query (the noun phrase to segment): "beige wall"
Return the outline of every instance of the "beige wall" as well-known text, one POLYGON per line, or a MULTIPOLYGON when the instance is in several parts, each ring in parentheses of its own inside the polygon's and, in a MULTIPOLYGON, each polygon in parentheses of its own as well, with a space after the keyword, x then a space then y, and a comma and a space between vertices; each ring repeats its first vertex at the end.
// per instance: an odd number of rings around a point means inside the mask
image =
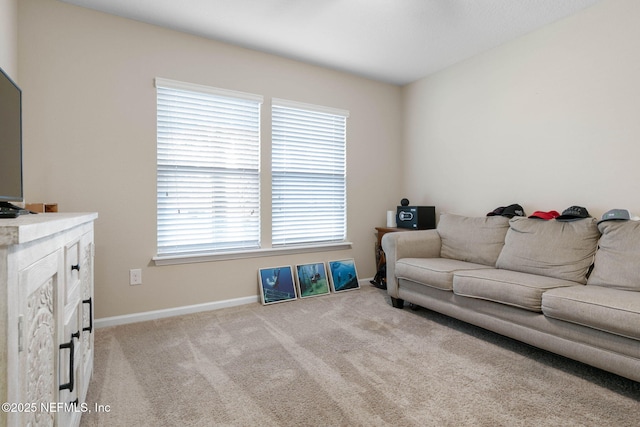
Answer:
MULTIPOLYGON (((96 314, 98 318, 256 295, 258 267, 354 257, 361 278, 373 276, 373 227, 384 224, 386 210, 393 208, 404 195, 415 204, 435 204, 438 210, 480 216, 500 205, 519 201, 527 211, 562 209, 574 204, 586 206, 595 217, 616 206, 640 214, 639 185, 635 164, 640 155, 640 82, 640 29, 635 25, 640 15, 640 3, 633 0, 606 0, 578 14, 404 87, 400 88, 80 8, 52 0, 20 0, 18 62, 25 103, 25 179, 27 200, 58 202, 64 211, 97 211, 96 314), (155 92, 152 79, 157 76, 265 95, 263 122, 263 174, 269 170, 269 99, 275 97, 348 109, 351 113, 348 125, 348 228, 354 250, 162 267, 153 266, 150 259, 155 253, 155 92), (143 286, 128 286, 128 270, 143 267, 143 286)), ((267 196, 262 211, 269 213, 267 196)))
MULTIPOLYGON (((361 279, 374 276, 374 227, 385 223, 385 211, 397 205, 400 181, 387 179, 400 174, 398 145, 401 131, 401 88, 384 84, 88 10, 53 0, 20 0, 19 5, 19 62, 24 100, 24 144, 26 196, 29 201, 57 202, 63 211, 97 211, 100 216, 96 225, 96 317, 100 318, 257 295, 257 268, 354 257, 361 279), (353 250, 157 267, 151 261, 156 249, 155 220, 155 101, 153 80, 156 76, 263 95, 263 177, 268 178, 270 145, 270 98, 275 97, 350 110, 348 133, 348 237, 353 243, 353 250), (143 268, 143 285, 132 287, 127 283, 130 268, 143 268)), ((268 197, 263 197, 263 213, 269 213, 268 197)))
POLYGON ((405 87, 403 94, 405 117, 405 152, 404 187, 409 198, 420 203, 437 205, 437 210, 472 215, 483 215, 498 206, 519 201, 529 214, 536 210, 562 210, 572 205, 585 206, 595 217, 612 208, 627 208, 640 216, 640 178, 638 174, 640 145, 640 2, 633 0, 606 0, 574 16, 544 28, 405 87))
POLYGON ((18 84, 18 5, 17 0, 0 0, 0 67, 18 84))

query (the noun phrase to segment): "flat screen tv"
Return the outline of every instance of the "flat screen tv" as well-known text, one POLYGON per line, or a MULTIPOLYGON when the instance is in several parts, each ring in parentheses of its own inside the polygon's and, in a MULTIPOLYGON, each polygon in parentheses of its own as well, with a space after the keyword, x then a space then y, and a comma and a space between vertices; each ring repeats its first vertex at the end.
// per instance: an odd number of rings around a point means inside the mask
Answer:
POLYGON ((23 202, 22 144, 22 92, 12 79, 0 68, 0 205, 6 205, 8 201, 23 202))

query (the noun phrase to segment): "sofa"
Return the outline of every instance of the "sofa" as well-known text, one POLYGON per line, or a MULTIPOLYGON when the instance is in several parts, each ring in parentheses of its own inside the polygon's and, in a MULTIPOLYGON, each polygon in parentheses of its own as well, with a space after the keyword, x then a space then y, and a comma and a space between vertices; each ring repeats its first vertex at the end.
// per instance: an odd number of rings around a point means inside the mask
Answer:
POLYGON ((571 221, 547 220, 535 218, 494 216, 470 217, 452 214, 441 214, 436 229, 386 233, 381 242, 387 261, 387 291, 395 308, 402 308, 405 302, 429 309, 537 347, 596 367, 636 381, 640 381, 640 221, 599 221, 590 217, 571 221))

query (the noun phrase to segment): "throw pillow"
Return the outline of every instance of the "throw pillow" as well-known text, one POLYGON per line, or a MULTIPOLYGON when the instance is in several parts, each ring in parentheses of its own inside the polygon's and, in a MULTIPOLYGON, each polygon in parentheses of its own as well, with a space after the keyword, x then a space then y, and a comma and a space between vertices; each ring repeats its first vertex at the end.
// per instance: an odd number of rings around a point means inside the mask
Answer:
POLYGON ((508 218, 499 216, 481 217, 469 217, 452 214, 442 214, 438 223, 437 230, 441 238, 441 257, 485 265, 494 266, 504 244, 505 235, 509 227, 508 218))
POLYGON ((589 218, 568 222, 523 218, 510 219, 510 227, 505 239, 505 245, 500 254, 496 264, 498 268, 546 276, 586 284, 587 280, 586 275, 593 261, 600 235, 595 218, 589 218))
POLYGON ((634 221, 607 221, 599 223, 598 227, 602 234, 595 258, 594 268, 586 284, 608 287, 623 290, 640 291, 640 264, 638 260, 640 256, 640 222, 634 221))

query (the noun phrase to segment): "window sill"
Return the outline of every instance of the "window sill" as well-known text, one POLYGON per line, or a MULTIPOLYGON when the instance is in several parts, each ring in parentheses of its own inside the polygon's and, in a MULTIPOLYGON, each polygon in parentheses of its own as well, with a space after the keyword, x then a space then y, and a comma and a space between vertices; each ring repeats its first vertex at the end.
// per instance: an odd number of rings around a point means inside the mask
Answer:
POLYGON ((290 246, 278 248, 270 248, 232 252, 216 253, 206 253, 158 256, 153 257, 152 259, 156 266, 160 266, 195 263, 221 261, 243 259, 294 254, 343 250, 352 249, 352 242, 341 242, 339 243, 334 243, 318 245, 290 246))

